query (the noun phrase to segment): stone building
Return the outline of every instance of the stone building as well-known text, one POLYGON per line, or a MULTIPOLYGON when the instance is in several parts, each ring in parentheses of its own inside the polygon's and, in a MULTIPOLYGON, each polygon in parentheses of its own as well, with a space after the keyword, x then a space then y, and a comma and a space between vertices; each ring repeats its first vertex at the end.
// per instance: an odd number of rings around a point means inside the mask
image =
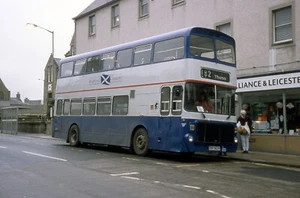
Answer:
POLYGON ((213 1, 199 0, 140 0, 136 1, 128 0, 96 0, 75 17, 75 30, 70 52, 77 54, 127 42, 178 29, 190 26, 198 26, 216 29, 234 37, 236 41, 237 51, 237 72, 238 76, 237 91, 237 112, 243 108, 247 110, 254 122, 255 132, 252 136, 251 146, 255 150, 285 153, 295 153, 300 154, 300 56, 300 2, 295 0, 258 0, 246 1, 228 0, 224 1, 220 0, 213 1))
POLYGON ((44 81, 43 97, 43 101, 44 111, 48 120, 53 114, 53 108, 55 95, 55 91, 57 75, 58 67, 60 59, 56 58, 53 58, 52 54, 51 54, 48 60, 44 69, 44 78, 43 83, 44 81))
POLYGON ((3 107, 11 106, 10 105, 10 92, 6 87, 1 78, 0 79, 0 108, 3 107))
POLYGON ((43 106, 40 100, 31 100, 27 98, 23 102, 21 99, 21 95, 18 91, 15 98, 10 96, 10 91, 6 87, 0 78, 0 132, 17 133, 18 131, 27 132, 36 132, 40 133, 45 132, 44 113, 43 106))

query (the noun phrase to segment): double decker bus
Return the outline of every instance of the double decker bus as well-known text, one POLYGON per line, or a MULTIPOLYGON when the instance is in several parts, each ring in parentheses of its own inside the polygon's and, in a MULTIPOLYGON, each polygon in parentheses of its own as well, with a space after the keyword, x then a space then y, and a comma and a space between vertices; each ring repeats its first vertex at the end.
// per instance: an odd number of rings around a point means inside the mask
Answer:
POLYGON ((60 61, 56 90, 53 123, 53 137, 65 139, 72 146, 76 146, 86 143, 91 143, 132 148, 135 154, 143 156, 153 150, 183 153, 208 152, 235 152, 237 148, 237 142, 234 129, 236 124, 235 105, 236 73, 235 42, 233 38, 215 30, 198 27, 190 27, 139 40, 65 58, 60 61), (207 102, 203 104, 198 102, 203 96, 207 102))

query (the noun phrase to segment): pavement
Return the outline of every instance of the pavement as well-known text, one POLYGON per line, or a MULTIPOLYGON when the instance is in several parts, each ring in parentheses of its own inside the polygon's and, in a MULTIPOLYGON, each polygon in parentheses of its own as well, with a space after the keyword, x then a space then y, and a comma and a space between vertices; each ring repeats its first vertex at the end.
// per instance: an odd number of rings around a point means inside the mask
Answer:
MULTIPOLYGON (((264 152, 252 151, 250 149, 249 153, 244 153, 243 154, 241 150, 239 150, 235 153, 229 153, 228 152, 226 156, 217 156, 219 157, 243 161, 247 161, 255 163, 267 164, 272 165, 288 167, 300 168, 300 155, 281 154, 275 153, 264 152)), ((19 132, 15 135, 27 136, 31 137, 49 139, 53 139, 57 140, 57 139, 50 136, 50 135, 45 134, 27 133, 19 132)))

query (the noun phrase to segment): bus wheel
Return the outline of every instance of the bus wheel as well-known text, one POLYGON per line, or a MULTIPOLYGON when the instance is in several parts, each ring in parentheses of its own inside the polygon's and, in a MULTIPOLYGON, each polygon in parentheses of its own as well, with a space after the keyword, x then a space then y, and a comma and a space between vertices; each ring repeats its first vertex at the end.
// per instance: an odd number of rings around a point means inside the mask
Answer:
POLYGON ((142 128, 139 128, 135 133, 133 139, 133 149, 134 153, 141 156, 145 156, 147 155, 149 150, 148 149, 148 135, 146 129, 142 128))
POLYGON ((78 125, 75 125, 71 126, 71 127, 69 131, 69 144, 72 146, 78 146, 80 142, 79 141, 79 130, 77 126, 78 125))

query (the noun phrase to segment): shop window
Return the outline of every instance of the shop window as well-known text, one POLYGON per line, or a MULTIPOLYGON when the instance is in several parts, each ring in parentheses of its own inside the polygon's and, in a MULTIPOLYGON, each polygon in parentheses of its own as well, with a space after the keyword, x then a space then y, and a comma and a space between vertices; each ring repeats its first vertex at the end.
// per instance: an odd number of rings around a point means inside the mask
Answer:
POLYGON ((286 92, 285 97, 283 97, 282 93, 269 91, 263 93, 259 92, 248 93, 244 94, 242 109, 245 109, 253 121, 253 132, 256 133, 284 134, 289 134, 291 135, 300 134, 300 96, 295 93, 299 93, 299 90, 291 90, 286 92), (283 98, 286 98, 284 102, 283 98), (286 131, 284 130, 286 125, 286 131))

